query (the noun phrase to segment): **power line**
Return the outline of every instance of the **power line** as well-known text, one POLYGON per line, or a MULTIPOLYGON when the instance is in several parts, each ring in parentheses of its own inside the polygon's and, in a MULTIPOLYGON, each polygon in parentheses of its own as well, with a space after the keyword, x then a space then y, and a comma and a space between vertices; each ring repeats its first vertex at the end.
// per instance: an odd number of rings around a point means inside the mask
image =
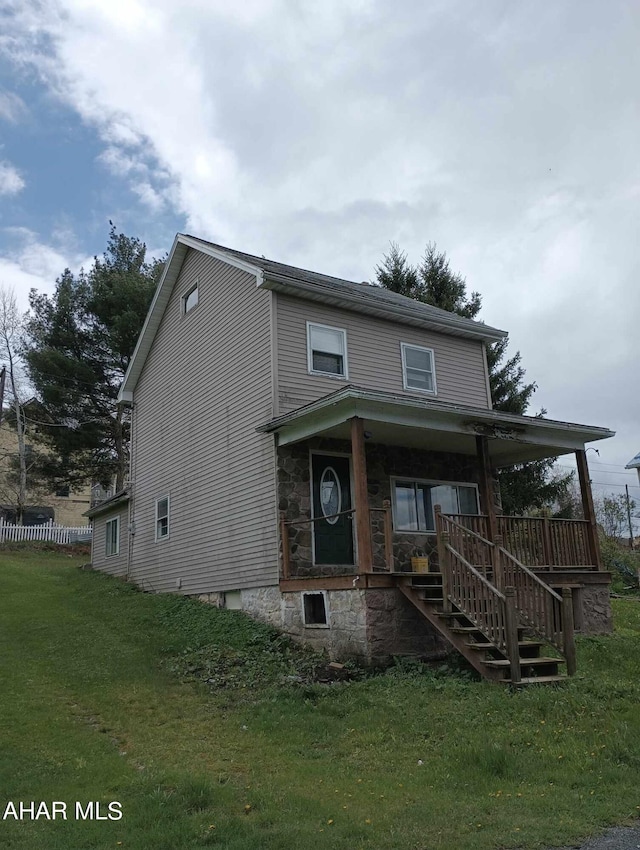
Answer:
MULTIPOLYGON (((631 472, 621 471, 616 472, 604 470, 599 470, 602 474, 613 475, 622 475, 627 477, 638 478, 635 474, 631 472)), ((574 467, 562 464, 556 464, 554 465, 562 469, 566 469, 572 471, 576 471, 574 467)))
POLYGON ((608 464, 603 462, 591 460, 590 459, 589 463, 601 466, 620 468, 619 465, 615 464, 608 464))

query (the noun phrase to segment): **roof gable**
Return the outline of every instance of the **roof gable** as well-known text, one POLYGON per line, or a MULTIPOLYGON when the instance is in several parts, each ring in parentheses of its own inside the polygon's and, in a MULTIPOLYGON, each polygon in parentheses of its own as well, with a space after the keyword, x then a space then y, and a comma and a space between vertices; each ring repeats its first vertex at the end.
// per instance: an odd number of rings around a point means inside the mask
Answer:
POLYGON ((188 251, 191 248, 255 275, 257 287, 276 291, 401 323, 486 342, 494 342, 507 336, 505 332, 484 324, 414 300, 371 284, 354 282, 298 268, 224 247, 186 234, 177 234, 122 384, 118 399, 122 402, 132 402, 135 388, 163 317, 166 307, 188 251))
POLYGON ((626 464, 625 469, 629 469, 636 468, 640 469, 640 453, 636 454, 628 464, 626 464))

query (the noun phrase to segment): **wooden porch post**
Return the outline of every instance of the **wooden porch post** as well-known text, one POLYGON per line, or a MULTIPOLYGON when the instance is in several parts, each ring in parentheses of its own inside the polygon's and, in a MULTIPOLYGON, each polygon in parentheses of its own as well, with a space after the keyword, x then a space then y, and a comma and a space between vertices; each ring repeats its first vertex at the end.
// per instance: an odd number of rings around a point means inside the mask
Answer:
POLYGON ((508 587, 504 589, 505 603, 505 633, 507 654, 510 662, 510 666, 511 684, 520 684, 521 678, 520 652, 518 638, 518 618, 516 610, 516 589, 513 587, 508 587))
POLYGON ((351 432, 352 454, 354 485, 354 500, 358 566, 358 573, 364 573, 372 572, 373 559, 368 496, 366 458, 364 441, 363 420, 354 416, 351 420, 351 432))
POLYGON ((562 613, 563 643, 567 668, 567 674, 572 677, 576 671, 576 652, 574 632, 573 603, 572 590, 568 587, 562 587, 562 613))
POLYGON ((280 513, 280 527, 282 551, 282 579, 287 581, 290 577, 290 553, 288 527, 286 521, 286 514, 283 512, 280 513))
POLYGON ((575 453, 581 494, 584 519, 588 521, 587 534, 590 552, 593 564, 599 570, 603 569, 598 537, 596 520, 589 475, 588 467, 585 450, 576 450, 575 453))
POLYGON ((392 514, 391 509, 391 504, 390 500, 383 500, 384 517, 385 555, 385 561, 387 569, 390 573, 394 573, 393 539, 392 514))
POLYGON ((488 445, 488 438, 483 435, 476 435, 476 442, 477 452, 480 468, 480 486, 481 508, 487 516, 487 524, 488 540, 493 541, 497 533, 497 523, 493 489, 492 474, 488 445))

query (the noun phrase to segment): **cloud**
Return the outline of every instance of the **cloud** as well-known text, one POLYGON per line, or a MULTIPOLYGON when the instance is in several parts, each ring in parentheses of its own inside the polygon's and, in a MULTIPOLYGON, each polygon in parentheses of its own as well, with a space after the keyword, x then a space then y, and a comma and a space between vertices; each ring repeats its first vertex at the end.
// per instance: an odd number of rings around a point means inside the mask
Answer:
POLYGON ((623 390, 635 381, 629 364, 637 363, 638 264, 636 248, 640 171, 636 148, 640 128, 634 83, 640 74, 636 37, 640 8, 623 0, 583 0, 579 17, 569 0, 554 3, 453 0, 425 3, 407 0, 399 8, 381 0, 292 4, 284 0, 252 0, 233 4, 223 0, 120 0, 107 4, 91 0, 61 0, 56 4, 11 0, 0 47, 20 67, 35 68, 52 90, 98 133, 105 148, 99 165, 128 184, 134 197, 155 214, 169 209, 183 217, 186 230, 238 248, 359 280, 370 278, 390 240, 397 240, 417 263, 427 242, 433 240, 484 299, 483 319, 510 331, 514 351, 520 349, 528 376, 540 383, 539 401, 554 415, 622 428, 620 459, 637 451, 628 423, 640 420, 638 393, 623 390))
POLYGON ((29 113, 25 103, 20 97, 13 93, 5 90, 0 90, 0 119, 4 120, 10 123, 15 124, 21 120, 29 113))
POLYGON ((22 191, 26 184, 23 178, 17 169, 10 163, 6 161, 0 161, 0 196, 10 196, 15 195, 22 191))
POLYGON ((28 296, 32 287, 42 293, 50 294, 54 293, 56 280, 67 267, 75 272, 91 264, 92 259, 78 251, 74 243, 74 236, 67 230, 60 230, 56 235, 58 240, 53 244, 41 241, 37 233, 22 227, 4 228, 3 234, 10 247, 0 255, 0 285, 14 290, 20 309, 25 312, 28 307, 28 296))

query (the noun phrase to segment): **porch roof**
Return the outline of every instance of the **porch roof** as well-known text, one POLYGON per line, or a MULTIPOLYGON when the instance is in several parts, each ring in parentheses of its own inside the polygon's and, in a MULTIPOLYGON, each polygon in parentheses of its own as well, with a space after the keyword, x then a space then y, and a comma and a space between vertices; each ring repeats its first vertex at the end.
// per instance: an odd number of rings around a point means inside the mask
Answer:
POLYGON ((349 420, 356 416, 364 420, 364 429, 370 442, 471 455, 477 455, 476 435, 488 436, 491 462, 495 467, 560 455, 584 449, 585 443, 614 436, 615 432, 605 428, 512 414, 486 409, 441 402, 416 396, 399 395, 350 385, 259 426, 257 431, 276 434, 280 446, 319 436, 349 440, 350 436, 349 420))
POLYGON ((125 489, 114 494, 114 495, 85 511, 83 515, 93 520, 95 517, 119 507, 129 501, 130 497, 129 492, 125 489))

